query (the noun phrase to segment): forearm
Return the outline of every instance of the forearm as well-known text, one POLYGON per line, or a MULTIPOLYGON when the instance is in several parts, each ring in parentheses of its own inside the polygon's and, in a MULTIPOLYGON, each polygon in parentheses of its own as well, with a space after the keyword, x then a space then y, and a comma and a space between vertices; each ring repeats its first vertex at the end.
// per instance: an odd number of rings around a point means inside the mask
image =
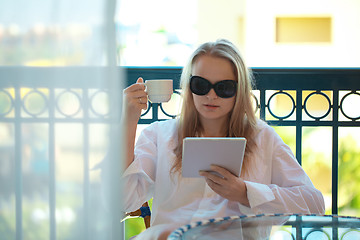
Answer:
POLYGON ((124 98, 123 105, 123 109, 121 123, 124 129, 125 148, 126 156, 124 167, 127 168, 132 162, 134 158, 134 149, 136 133, 137 125, 139 119, 141 115, 141 110, 147 110, 147 94, 145 91, 145 87, 143 83, 143 79, 139 78, 136 83, 130 86, 124 90, 123 97, 124 98))
POLYGON ((136 134, 137 126, 137 122, 133 122, 125 121, 123 123, 125 135, 125 148, 126 154, 125 165, 125 169, 133 162, 134 158, 134 149, 136 134))
POLYGON ((274 184, 268 185, 250 182, 246 181, 248 197, 250 205, 250 207, 256 211, 256 213, 283 213, 287 212, 298 213, 315 213, 324 214, 324 201, 321 192, 314 188, 306 185, 290 187, 280 187, 274 184))

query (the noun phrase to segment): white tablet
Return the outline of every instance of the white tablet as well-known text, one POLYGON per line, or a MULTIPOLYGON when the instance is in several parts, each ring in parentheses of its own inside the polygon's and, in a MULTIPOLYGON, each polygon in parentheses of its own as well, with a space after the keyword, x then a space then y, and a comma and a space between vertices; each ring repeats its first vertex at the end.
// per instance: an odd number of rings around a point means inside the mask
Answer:
POLYGON ((184 138, 183 142, 182 163, 182 177, 201 177, 198 172, 201 170, 210 171, 210 165, 213 164, 218 165, 227 169, 235 175, 240 176, 246 144, 246 138, 218 138, 191 137, 187 138, 184 138))

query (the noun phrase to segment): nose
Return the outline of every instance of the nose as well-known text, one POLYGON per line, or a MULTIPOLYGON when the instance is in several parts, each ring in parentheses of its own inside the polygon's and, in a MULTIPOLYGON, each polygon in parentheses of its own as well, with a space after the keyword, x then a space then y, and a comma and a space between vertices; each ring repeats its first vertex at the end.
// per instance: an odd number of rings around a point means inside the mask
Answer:
POLYGON ((209 94, 206 95, 208 99, 214 99, 218 98, 218 97, 213 88, 207 93, 209 94))

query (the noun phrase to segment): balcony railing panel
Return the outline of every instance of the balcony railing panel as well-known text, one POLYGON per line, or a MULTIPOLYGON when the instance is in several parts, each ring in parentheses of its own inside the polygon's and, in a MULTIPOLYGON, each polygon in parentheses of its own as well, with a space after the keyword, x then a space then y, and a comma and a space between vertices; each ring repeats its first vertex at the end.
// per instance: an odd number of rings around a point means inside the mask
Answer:
MULTIPOLYGON (((117 220, 113 221, 112 214, 107 213, 108 202, 104 202, 98 174, 99 170, 93 169, 97 163, 101 162, 106 154, 111 151, 110 132, 115 123, 113 116, 109 112, 109 96, 112 91, 109 87, 109 82, 106 78, 109 69, 100 67, 33 68, 27 67, 0 67, 0 129, 4 132, 0 136, 0 163, 2 167, 0 174, 0 219, 8 223, 10 228, 5 229, 6 239, 27 239, 30 232, 36 239, 110 239, 112 223, 119 226, 114 228, 117 235, 123 226, 118 220, 119 216, 115 206, 112 212, 117 220), (28 228, 32 218, 40 219, 41 224, 36 231, 28 228), (14 214, 10 214, 3 206, 12 206, 15 201, 14 214), (11 219, 15 219, 15 233, 12 228, 11 219), (47 201, 48 208, 41 205, 47 201), (68 200, 69 206, 63 203, 68 200), (42 225, 46 222, 48 227, 42 225)), ((117 199, 115 205, 119 205, 117 199)))
MULTIPOLYGON (((93 229, 88 219, 93 210, 91 205, 92 187, 89 174, 92 147, 89 141, 93 125, 110 123, 106 101, 100 100, 109 93, 108 87, 97 80, 106 76, 102 68, 88 68, 84 67, 64 68, 36 68, 0 67, 0 124, 14 130, 1 148, 1 155, 14 157, 2 158, 6 163, 14 165, 13 178, 14 188, 12 193, 15 197, 16 235, 17 239, 23 239, 23 218, 24 164, 23 137, 25 124, 42 124, 47 127, 46 133, 48 141, 46 148, 49 165, 48 169, 49 181, 47 186, 49 197, 48 201, 49 211, 49 231, 50 239, 57 239, 56 228, 56 208, 57 186, 56 174, 59 169, 56 163, 56 141, 58 133, 56 129, 59 124, 78 124, 81 130, 83 144, 81 148, 82 175, 83 223, 86 234, 82 237, 91 236, 93 229), (66 109, 62 109, 61 99, 71 100, 74 104, 66 109), (40 101, 40 105, 31 103, 33 99, 40 101), (77 81, 72 81, 74 73, 77 77, 77 81), (99 101, 102 105, 98 106, 99 101)), ((333 215, 338 213, 338 199, 339 127, 360 127, 359 107, 354 106, 354 112, 348 113, 349 109, 344 107, 344 103, 360 97, 360 69, 304 69, 256 68, 253 69, 256 88, 254 97, 258 116, 273 126, 290 126, 295 128, 295 154, 300 164, 303 160, 302 148, 303 144, 302 133, 306 127, 327 127, 332 129, 332 175, 331 179, 332 205, 331 210, 333 215), (285 115, 279 115, 272 107, 273 100, 279 97, 281 99, 288 99, 290 108, 285 115), (311 97, 319 97, 328 107, 318 115, 311 114, 311 97)), ((130 67, 125 68, 126 86, 134 83, 139 76, 148 79, 172 78, 174 82, 174 89, 179 91, 179 81, 182 69, 178 67, 155 67, 151 68, 130 67)), ((148 124, 155 121, 176 117, 174 113, 168 113, 166 108, 161 104, 149 105, 148 113, 139 120, 139 124, 148 124)))
MULTIPOLYGON (((314 68, 253 68, 253 73, 255 80, 256 89, 259 93, 259 98, 255 98, 259 112, 259 117, 264 120, 269 124, 275 126, 292 126, 296 128, 296 146, 295 155, 300 164, 302 163, 302 134, 304 127, 331 127, 332 131, 332 192, 332 214, 338 214, 338 167, 339 127, 360 127, 360 110, 356 112, 358 115, 350 118, 344 111, 342 104, 348 95, 354 95, 359 97, 360 85, 360 69, 350 68, 322 68, 324 69, 314 68), (332 97, 329 101, 328 111, 322 116, 312 116, 306 109, 308 100, 303 100, 303 92, 310 91, 312 95, 328 96, 324 92, 329 91, 332 97), (266 118, 272 111, 268 100, 273 96, 279 94, 287 94, 292 101, 294 110, 292 114, 287 117, 273 115, 271 119, 266 118), (286 91, 295 91, 296 93, 294 98, 286 91), (339 120, 339 115, 345 115, 345 120, 339 120), (347 92, 343 97, 339 96, 342 91, 347 92), (304 116, 310 119, 311 120, 304 120, 304 116), (270 97, 266 96, 270 91, 270 97), (329 116, 332 120, 328 120, 329 116)), ((181 72, 181 68, 135 68, 127 68, 127 85, 133 84, 140 75, 143 79, 163 78, 174 78, 174 89, 178 89, 181 72)), ((154 104, 155 113, 151 119, 140 119, 139 124, 147 124, 153 121, 160 120, 164 120, 158 117, 158 104, 154 104)))

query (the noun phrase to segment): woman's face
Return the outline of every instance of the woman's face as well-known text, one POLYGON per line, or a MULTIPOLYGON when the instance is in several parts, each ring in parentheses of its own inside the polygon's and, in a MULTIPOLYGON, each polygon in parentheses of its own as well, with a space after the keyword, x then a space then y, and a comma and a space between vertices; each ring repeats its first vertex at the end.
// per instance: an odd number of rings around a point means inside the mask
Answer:
MULTIPOLYGON (((235 97, 236 95, 230 98, 222 98, 216 95, 216 94, 213 88, 205 95, 197 95, 192 93, 194 101, 195 107, 199 113, 201 121, 213 120, 217 120, 224 121, 233 108, 235 103, 235 97)), ((234 74, 232 64, 227 60, 222 58, 204 55, 197 58, 193 65, 192 72, 192 76, 199 76, 208 80, 213 84, 223 80, 232 80, 236 81, 236 78, 234 74)))

